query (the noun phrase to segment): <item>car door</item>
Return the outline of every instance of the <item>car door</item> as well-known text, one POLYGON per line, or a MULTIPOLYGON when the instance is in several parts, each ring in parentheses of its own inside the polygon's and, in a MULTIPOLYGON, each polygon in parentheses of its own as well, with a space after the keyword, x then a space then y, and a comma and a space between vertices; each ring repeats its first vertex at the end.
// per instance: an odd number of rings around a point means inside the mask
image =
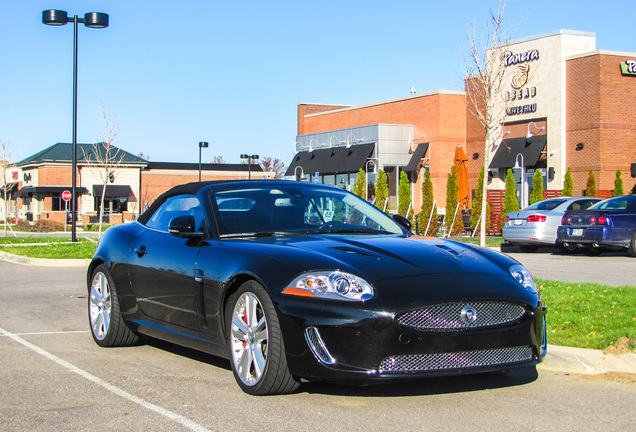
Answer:
POLYGON ((192 195, 180 195, 168 199, 152 216, 145 225, 146 231, 133 242, 128 258, 129 275, 133 292, 143 313, 156 320, 195 330, 199 330, 197 286, 195 280, 195 266, 201 247, 201 242, 175 237, 168 232, 168 224, 173 217, 194 214, 199 227, 202 222, 202 211, 198 198, 192 195))

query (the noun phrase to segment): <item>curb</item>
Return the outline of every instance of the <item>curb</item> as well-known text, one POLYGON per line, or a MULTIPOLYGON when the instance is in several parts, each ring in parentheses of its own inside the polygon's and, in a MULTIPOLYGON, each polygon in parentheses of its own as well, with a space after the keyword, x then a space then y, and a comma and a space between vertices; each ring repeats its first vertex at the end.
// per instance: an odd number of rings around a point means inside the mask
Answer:
POLYGON ((55 259, 33 258, 12 254, 0 251, 0 260, 22 265, 28 265, 48 267, 87 267, 90 263, 91 259, 55 259))
POLYGON ((606 354, 600 350, 578 348, 552 345, 548 345, 546 359, 536 367, 541 370, 557 371, 559 372, 591 375, 596 374, 603 374, 609 372, 619 372, 623 373, 636 374, 636 353, 606 354))

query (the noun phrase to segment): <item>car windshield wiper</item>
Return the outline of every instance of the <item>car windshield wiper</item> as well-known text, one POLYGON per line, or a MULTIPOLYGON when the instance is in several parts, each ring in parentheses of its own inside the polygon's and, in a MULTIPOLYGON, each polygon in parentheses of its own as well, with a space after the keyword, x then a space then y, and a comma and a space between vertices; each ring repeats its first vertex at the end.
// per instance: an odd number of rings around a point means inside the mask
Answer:
POLYGON ((222 234, 219 236, 221 239, 244 238, 252 238, 275 237, 296 235, 300 234, 298 232, 290 231, 268 231, 266 232, 256 232, 238 233, 222 234))

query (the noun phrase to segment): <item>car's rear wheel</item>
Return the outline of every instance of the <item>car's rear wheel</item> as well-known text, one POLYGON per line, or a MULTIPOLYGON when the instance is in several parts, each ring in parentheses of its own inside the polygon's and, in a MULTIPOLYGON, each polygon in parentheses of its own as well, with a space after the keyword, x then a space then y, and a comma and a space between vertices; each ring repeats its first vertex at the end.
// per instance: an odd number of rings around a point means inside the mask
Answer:
POLYGON ((628 247, 628 254, 632 257, 636 257, 636 231, 635 231, 632 236, 631 240, 628 247))
POLYGON ((535 252, 538 250, 538 246, 530 245, 520 245, 520 248, 522 252, 529 253, 535 252))
POLYGON ((138 342, 138 336, 128 327, 124 321, 120 310, 117 292, 111 276, 107 266, 102 263, 94 270, 91 281, 88 304, 88 308, 89 322, 93 338, 97 344, 103 347, 117 347, 133 345, 138 342))
POLYGON ((232 369, 235 378, 242 390, 249 394, 255 395, 284 394, 292 392, 298 388, 299 384, 289 371, 279 321, 274 307, 269 296, 263 287, 255 281, 249 281, 244 283, 230 299, 228 306, 227 328, 229 329, 228 341, 232 369))

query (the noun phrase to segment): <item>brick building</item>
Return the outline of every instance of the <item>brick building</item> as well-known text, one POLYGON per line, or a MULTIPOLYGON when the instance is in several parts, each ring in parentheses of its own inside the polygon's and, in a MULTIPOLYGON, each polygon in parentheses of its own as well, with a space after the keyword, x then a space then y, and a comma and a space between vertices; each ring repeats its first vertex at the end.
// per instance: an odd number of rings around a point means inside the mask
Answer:
MULTIPOLYGON (((595 174, 599 196, 611 196, 617 169, 622 171, 626 193, 636 185, 636 109, 632 106, 636 95, 636 54, 596 51, 596 36, 592 33, 563 30, 515 41, 509 46, 505 97, 500 102, 508 114, 498 133, 499 144, 485 150, 485 129, 465 105, 466 92, 435 92, 361 106, 342 106, 318 104, 299 104, 295 155, 287 172, 290 176, 303 172, 309 180, 340 185, 351 190, 359 168, 365 168, 372 183, 376 166, 387 171, 392 198, 390 208, 394 211, 397 207, 395 192, 399 171, 407 171, 412 187, 415 212, 420 211, 422 170, 430 170, 437 207, 445 204, 446 179, 452 165, 455 148, 461 145, 468 157, 469 186, 473 193, 479 173, 484 164, 484 151, 489 151, 488 186, 493 211, 497 210, 496 200, 502 196, 507 170, 517 165, 517 192, 519 200, 527 203, 534 172, 539 169, 543 177, 545 196, 560 195, 567 170, 571 168, 575 194, 582 196, 590 170, 595 174), (349 148, 346 157, 353 158, 359 145, 365 145, 366 160, 359 155, 348 165, 333 163, 337 155, 345 155, 339 148, 349 148)), ((497 214, 491 214, 491 233, 499 230, 497 214)), ((471 92, 471 80, 466 81, 466 91, 471 92)))
MULTIPOLYGON (((199 180, 199 163, 150 162, 120 149, 115 148, 118 153, 118 163, 106 172, 98 159, 92 156, 99 144, 78 144, 76 193, 77 197, 78 223, 82 225, 98 222, 98 215, 104 194, 104 221, 108 223, 120 223, 134 219, 142 212, 162 193, 176 185, 199 180)), ((47 220, 55 224, 63 224, 71 207, 70 202, 63 200, 63 191, 71 191, 72 177, 72 144, 58 143, 7 167, 5 174, 8 184, 7 200, 2 200, 2 210, 9 216, 30 221, 47 220)), ((201 164, 201 180, 256 179, 275 177, 275 172, 266 172, 257 164, 201 164)))

